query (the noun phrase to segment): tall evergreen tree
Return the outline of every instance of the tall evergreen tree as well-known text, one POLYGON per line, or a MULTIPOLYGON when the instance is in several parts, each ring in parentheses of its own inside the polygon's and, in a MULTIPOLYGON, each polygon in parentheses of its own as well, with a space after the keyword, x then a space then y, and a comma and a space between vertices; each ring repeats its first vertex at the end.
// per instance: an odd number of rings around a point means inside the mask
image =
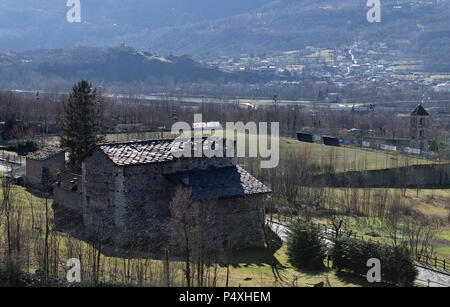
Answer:
POLYGON ((100 131, 99 120, 99 110, 98 103, 96 99, 96 89, 92 90, 92 85, 84 79, 73 86, 73 89, 67 101, 63 102, 64 111, 62 115, 61 124, 61 146, 66 147, 70 149, 70 161, 73 168, 80 170, 83 156, 98 143, 102 142, 104 138, 98 135, 100 131))

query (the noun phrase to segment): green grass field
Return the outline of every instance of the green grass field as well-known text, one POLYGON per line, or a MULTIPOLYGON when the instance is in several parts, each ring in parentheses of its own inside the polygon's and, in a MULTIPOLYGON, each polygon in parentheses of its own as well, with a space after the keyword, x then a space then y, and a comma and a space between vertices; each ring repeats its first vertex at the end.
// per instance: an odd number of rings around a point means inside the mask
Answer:
MULTIPOLYGON (((317 283, 329 281, 330 285, 336 287, 371 286, 363 278, 327 269, 321 272, 300 272, 291 267, 286 257, 286 245, 275 252, 273 259, 268 249, 251 249, 233 253, 229 259, 230 265, 229 286, 245 286, 253 287, 266 286, 294 286, 307 287, 317 283), (272 271, 271 264, 274 259, 279 263, 279 270, 282 280, 276 280, 272 271)), ((125 259, 118 256, 112 256, 108 253, 101 256, 102 268, 105 277, 104 281, 117 282, 138 283, 138 268, 143 265, 147 265, 157 272, 162 272, 164 263, 159 257, 154 258, 150 257, 127 259, 125 267, 123 265, 125 259), (118 280, 114 277, 127 275, 118 280), (124 270, 132 272, 123 275, 124 270)), ((45 200, 29 193, 23 187, 13 186, 13 206, 22 208, 22 217, 26 228, 33 232, 34 236, 42 239, 44 226, 42 217, 45 211, 45 200)), ((449 212, 444 209, 450 198, 450 190, 421 190, 418 197, 415 190, 408 190, 406 198, 409 203, 417 209, 425 212, 443 217, 449 212)), ((92 254, 93 246, 86 242, 73 238, 69 238, 63 234, 52 233, 52 242, 58 242, 58 255, 60 262, 64 263, 69 256, 68 246, 75 246, 84 253, 85 263, 89 263, 92 254)), ((450 243, 450 232, 448 228, 441 231, 436 252, 438 256, 449 259, 450 243)), ((176 272, 175 282, 180 283, 183 277, 182 273, 183 261, 175 260, 170 263, 176 272)), ((222 266, 217 268, 217 286, 225 286, 226 280, 226 267, 222 266)), ((343 193, 343 189, 333 189, 337 197, 343 193)), ((370 230, 376 230, 382 232, 383 225, 378 229, 372 224, 370 230)), ((363 236, 366 229, 360 227, 357 233, 363 236)), ((32 272, 38 268, 31 266, 30 271, 32 272)), ((50 210, 50 219, 53 215, 50 210)))
MULTIPOLYGON (((290 286, 307 287, 328 280, 332 287, 347 287, 370 286, 362 277, 356 277, 349 274, 341 273, 329 269, 319 272, 300 272, 291 267, 286 257, 286 246, 284 245, 273 254, 267 249, 263 248, 240 251, 235 252, 228 257, 229 264, 229 286, 233 287, 290 286), (281 279, 275 279, 271 266, 274 259, 278 264, 281 279)), ((142 266, 147 266, 148 271, 152 270, 154 276, 162 273, 165 264, 160 257, 154 257, 147 255, 141 258, 137 256, 125 259, 119 256, 112 256, 109 251, 101 254, 101 273, 103 282, 118 283, 125 283, 139 285, 142 266)), ((33 195, 26 191, 23 187, 13 186, 12 199, 14 208, 21 208, 22 230, 33 239, 25 244, 33 250, 39 248, 44 236, 44 229, 45 199, 33 195)), ((90 276, 89 266, 92 262, 94 248, 90 243, 56 232, 52 232, 50 238, 51 246, 57 246, 57 251, 52 253, 60 264, 60 276, 64 277, 64 265, 68 258, 80 255, 86 269, 85 276, 90 276)), ((173 284, 181 285, 183 278, 183 262, 175 258, 170 264, 173 271, 173 284)), ((226 286, 227 267, 222 265, 217 268, 217 286, 226 286)), ((38 269, 36 261, 32 259, 31 264, 26 270, 33 273, 38 269)), ((0 238, 5 239, 5 233, 1 232, 0 238)), ((53 218, 52 210, 48 217, 53 218)), ((47 203, 51 208, 51 200, 47 203)), ((0 200, 3 195, 0 191, 0 200)), ((150 274, 145 278, 151 278, 150 274)))
MULTIPOLYGON (((369 286, 362 278, 329 270, 321 272, 298 272, 289 265, 287 259, 285 245, 273 255, 283 269, 280 270, 283 281, 276 282, 270 265, 273 259, 266 249, 248 250, 233 254, 231 260, 229 286, 308 286, 328 280, 331 286, 369 286)), ((337 171, 341 171, 388 168, 416 164, 423 164, 434 163, 434 161, 401 155, 397 155, 384 152, 344 147, 329 147, 319 144, 302 143, 292 138, 279 137, 281 157, 290 152, 307 155, 318 164, 335 163, 337 171)), ((122 276, 127 275, 125 282, 137 283, 138 267, 144 265, 152 267, 160 274, 164 264, 160 258, 141 258, 127 259, 126 264, 124 258, 102 254, 102 273, 106 273, 106 281, 115 281, 112 276, 122 276), (128 275, 123 272, 127 270, 132 271, 128 275), (109 274, 114 270, 115 274, 109 274)), ((31 194, 21 187, 14 186, 13 199, 14 206, 21 207, 23 211, 21 216, 27 229, 31 232, 34 237, 42 239, 44 227, 42 217, 45 211, 45 200, 31 194)), ((407 205, 425 214, 443 219, 448 216, 448 205, 450 201, 450 189, 444 190, 421 190, 417 196, 416 190, 408 190, 403 200, 407 205)), ((93 246, 86 242, 57 233, 52 233, 52 242, 58 242, 58 256, 62 264, 70 255, 68 246, 74 246, 86 256, 85 263, 90 263, 92 256, 93 246)), ((134 134, 125 133, 106 136, 109 142, 123 142, 133 140, 164 138, 171 138, 170 133, 138 133, 134 134)), ((439 257, 450 259, 450 229, 448 225, 443 227, 439 235, 436 252, 439 257)), ((175 279, 177 283, 181 283, 183 262, 173 260, 172 265, 176 270, 175 279)), ((217 286, 225 286, 226 272, 226 267, 218 267, 217 286)), ((332 189, 336 198, 344 197, 344 189, 332 189)), ((356 229, 359 235, 364 235, 365 229, 356 229)), ((30 272, 37 268, 35 264, 30 267, 30 272)), ((393 193, 396 189, 387 189, 393 193)), ((380 233, 384 225, 380 225, 380 233)), ((4 232, 0 235, 4 238, 4 232)))
MULTIPOLYGON (((375 189, 333 188, 329 188, 330 197, 342 205, 348 202, 355 202, 354 196, 358 197, 361 204, 367 196, 364 191, 370 193, 370 199, 374 202, 377 196, 386 193, 388 203, 399 201, 404 209, 411 211, 417 211, 428 217, 438 221, 439 227, 436 228, 435 252, 436 256, 450 263, 450 227, 448 220, 450 213, 450 189, 421 189, 418 191, 415 189, 407 189, 404 197, 400 189, 385 189, 381 188, 375 189)), ((366 240, 373 240, 383 242, 387 242, 391 240, 389 236, 388 227, 386 223, 376 218, 354 217, 345 217, 351 225, 352 231, 366 240), (381 237, 375 238, 365 234, 370 232, 380 233, 381 237)), ((328 222, 324 219, 316 219, 317 223, 324 224, 328 222)))
POLYGON ((354 171, 367 170, 382 169, 406 166, 411 165, 419 165, 436 163, 436 161, 429 160, 417 157, 414 157, 396 153, 391 153, 384 151, 357 148, 353 147, 336 147, 326 146, 322 144, 317 144, 303 143, 291 138, 286 138, 282 137, 280 140, 280 151, 290 151, 307 154, 313 158, 317 164, 322 165, 326 163, 335 163, 337 171, 354 171))
MULTIPOLYGON (((304 154, 310 156, 317 164, 322 165, 334 162, 336 166, 336 171, 353 171, 382 169, 414 165, 430 164, 437 163, 435 160, 431 160, 419 157, 391 152, 351 147, 333 147, 315 143, 313 144, 300 142, 293 138, 283 137, 279 137, 280 151, 280 157, 284 153, 293 152, 299 154, 304 154)), ((170 132, 144 132, 142 133, 128 133, 110 134, 106 135, 107 142, 124 142, 136 140, 146 140, 162 138, 174 138, 170 132)), ((49 144, 58 145, 58 137, 52 137, 47 140, 49 144)), ((245 140, 248 144, 248 133, 245 140)), ((439 161, 443 163, 447 161, 439 161)))

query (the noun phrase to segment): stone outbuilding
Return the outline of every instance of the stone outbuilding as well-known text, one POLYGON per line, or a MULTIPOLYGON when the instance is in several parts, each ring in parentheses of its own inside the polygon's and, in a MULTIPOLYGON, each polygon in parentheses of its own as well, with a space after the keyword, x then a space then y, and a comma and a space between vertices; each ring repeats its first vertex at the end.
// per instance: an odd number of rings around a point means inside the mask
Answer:
POLYGON ((42 182, 42 176, 45 168, 47 170, 51 180, 55 181, 58 173, 65 169, 65 162, 66 150, 58 147, 51 146, 45 147, 27 155, 26 158, 26 183, 30 185, 39 186, 42 182))
MULTIPOLYGON (((185 150, 179 141, 168 139, 123 143, 102 144, 93 149, 85 158, 82 164, 81 186, 73 190, 73 184, 60 183, 61 188, 55 187, 55 205, 75 212, 82 218, 84 230, 89 234, 101 234, 104 239, 123 245, 131 244, 132 240, 143 237, 156 244, 163 244, 169 236, 168 223, 171 217, 169 205, 178 187, 186 190, 193 201, 202 202, 212 222, 209 231, 218 234, 219 248, 230 249, 239 249, 264 246, 264 222, 265 218, 264 199, 271 191, 242 167, 236 164, 236 157, 185 157, 177 158, 176 151, 185 150), (80 204, 78 209, 74 204, 80 204)), ((209 139, 201 139, 201 144, 193 142, 192 147, 211 145, 209 139)))

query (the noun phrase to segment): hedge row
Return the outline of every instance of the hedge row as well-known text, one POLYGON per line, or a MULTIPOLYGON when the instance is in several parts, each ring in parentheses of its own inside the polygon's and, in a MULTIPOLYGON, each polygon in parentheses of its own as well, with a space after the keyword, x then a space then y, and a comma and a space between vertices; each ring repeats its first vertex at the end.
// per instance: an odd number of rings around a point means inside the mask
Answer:
POLYGON ((0 149, 4 150, 18 153, 20 155, 24 156, 31 152, 38 150, 38 148, 37 144, 33 141, 26 140, 15 145, 5 146, 0 149))
POLYGON ((332 251, 333 267, 339 270, 345 269, 359 275, 366 275, 370 268, 367 265, 367 261, 372 258, 376 258, 380 260, 381 264, 381 277, 383 282, 403 286, 412 286, 416 278, 418 273, 409 252, 407 248, 396 246, 386 246, 375 243, 349 238, 340 238, 335 240, 335 245, 332 251))

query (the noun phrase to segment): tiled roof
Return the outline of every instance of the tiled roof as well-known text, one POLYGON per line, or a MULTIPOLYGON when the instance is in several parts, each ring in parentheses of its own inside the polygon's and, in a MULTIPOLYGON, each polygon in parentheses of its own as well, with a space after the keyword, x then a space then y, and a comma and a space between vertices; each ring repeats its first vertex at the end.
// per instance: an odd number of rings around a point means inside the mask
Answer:
MULTIPOLYGON (((174 151, 182 151, 188 139, 183 141, 172 139, 167 139, 163 140, 155 140, 134 142, 103 144, 97 147, 102 151, 118 166, 126 166, 153 163, 159 163, 172 161, 178 159, 173 155, 174 151)), ((208 142, 214 142, 203 137, 201 141, 203 146, 210 145, 208 142)), ((196 142, 192 141, 192 145, 197 146, 200 141, 196 142)))
POLYGON ((422 105, 418 105, 412 113, 411 115, 416 116, 429 116, 429 114, 424 108, 422 105))
POLYGON ((258 194, 271 193, 270 189, 254 177, 243 168, 239 166, 232 166, 234 167, 216 168, 216 169, 182 172, 165 175, 172 182, 190 190, 193 199, 200 200, 231 197, 258 194))
POLYGON ((62 152, 64 152, 67 150, 58 147, 52 146, 48 146, 31 153, 27 154, 27 158, 35 160, 41 160, 39 161, 45 160, 53 156, 62 152))

